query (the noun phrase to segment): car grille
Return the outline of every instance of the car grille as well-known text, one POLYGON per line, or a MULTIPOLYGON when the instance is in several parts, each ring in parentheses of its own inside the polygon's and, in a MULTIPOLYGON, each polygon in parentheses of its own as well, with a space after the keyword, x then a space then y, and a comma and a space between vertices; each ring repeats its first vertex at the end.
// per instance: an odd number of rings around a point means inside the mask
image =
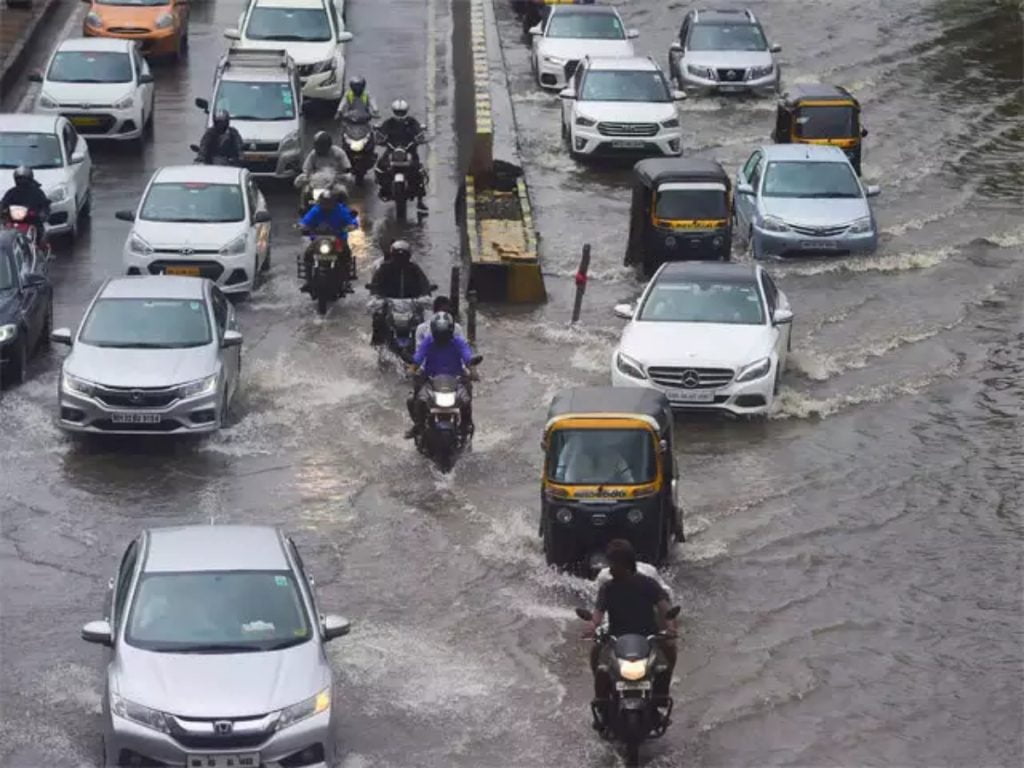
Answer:
POLYGON ((165 407, 178 398, 178 387, 151 389, 131 388, 97 387, 95 391, 95 397, 102 402, 110 406, 136 408, 142 408, 165 407))
POLYGON ((802 235, 821 237, 831 237, 839 235, 843 233, 848 229, 848 225, 834 226, 817 226, 819 227, 803 226, 790 224, 789 227, 795 232, 802 235))
POLYGON ((269 738, 270 733, 259 733, 222 736, 210 735, 187 734, 178 732, 174 734, 175 740, 183 746, 190 749, 249 749, 258 747, 269 738))
POLYGON ((651 137, 657 134, 659 129, 658 125, 654 123, 624 123, 602 122, 597 125, 598 132, 602 135, 607 136, 638 137, 651 137))
POLYGON ((734 374, 733 370, 724 368, 676 367, 666 367, 652 366, 647 369, 647 374, 653 382, 665 386, 689 388, 719 388, 728 384, 732 379, 734 374), (692 380, 691 374, 696 374, 697 382, 695 386, 687 387, 683 380, 692 380))
POLYGON ((223 267, 219 262, 207 261, 167 260, 157 260, 150 263, 148 267, 149 273, 155 275, 164 274, 167 267, 199 267, 200 277, 207 278, 214 281, 218 280, 223 272, 223 267))
POLYGON ((247 142, 244 147, 244 152, 271 152, 275 153, 279 151, 279 142, 247 142))
POLYGON ((747 72, 745 69, 733 68, 716 69, 718 80, 724 83, 737 82, 737 83, 745 81, 747 78, 747 72))
POLYGON ((163 432, 170 432, 181 428, 181 424, 177 421, 172 419, 165 419, 155 424, 151 423, 144 424, 136 423, 115 423, 108 419, 101 419, 94 422, 90 425, 100 430, 114 431, 163 432))
POLYGON ((263 160, 248 160, 243 158, 243 164, 251 173, 264 174, 275 174, 277 171, 277 159, 263 160))
POLYGON ((147 28, 131 27, 111 27, 107 29, 114 34, 139 35, 146 35, 151 33, 151 30, 147 28))
POLYGON ((72 121, 75 125, 77 132, 84 135, 89 134, 102 134, 110 131, 116 121, 114 117, 109 115, 98 115, 91 113, 65 113, 65 117, 72 121), (89 125, 80 125, 76 122, 76 118, 85 118, 89 120, 95 120, 96 123, 89 125))

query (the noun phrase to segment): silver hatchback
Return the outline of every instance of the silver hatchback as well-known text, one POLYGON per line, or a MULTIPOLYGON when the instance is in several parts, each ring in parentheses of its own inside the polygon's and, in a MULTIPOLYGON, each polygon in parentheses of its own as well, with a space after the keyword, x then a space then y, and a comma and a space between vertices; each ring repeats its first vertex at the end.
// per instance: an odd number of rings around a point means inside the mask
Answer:
POLYGON ((53 332, 51 340, 71 346, 71 352, 63 362, 58 390, 58 426, 71 432, 129 434, 191 434, 215 431, 222 425, 238 385, 242 337, 237 329, 234 308, 216 285, 207 279, 167 276, 118 277, 105 282, 89 306, 77 334, 64 327, 53 332))
POLYGON ((333 674, 325 652, 325 642, 349 633, 349 622, 340 616, 320 616, 311 580, 292 540, 270 527, 222 525, 151 529, 129 544, 117 573, 110 582, 106 617, 83 626, 83 640, 111 647, 102 703, 105 766, 169 766, 194 768, 323 768, 336 764, 333 674))

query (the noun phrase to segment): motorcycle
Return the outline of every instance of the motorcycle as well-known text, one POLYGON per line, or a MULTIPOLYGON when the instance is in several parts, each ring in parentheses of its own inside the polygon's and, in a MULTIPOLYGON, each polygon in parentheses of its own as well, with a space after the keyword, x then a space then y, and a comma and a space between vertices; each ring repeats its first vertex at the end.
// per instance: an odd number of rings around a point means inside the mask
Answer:
MULTIPOLYGON (((668 671, 657 651, 657 641, 671 637, 663 632, 651 636, 635 635, 611 636, 605 628, 599 628, 594 639, 598 644, 610 646, 615 663, 609 669, 597 668, 609 675, 611 684, 607 718, 603 718, 597 703, 591 705, 596 730, 606 739, 615 739, 625 745, 627 766, 637 766, 639 762, 639 748, 643 741, 663 736, 668 727, 673 706, 672 697, 667 698, 664 714, 655 705, 653 698, 653 687, 655 675, 668 671)), ((591 621, 594 615, 588 609, 576 608, 576 616, 585 621, 591 621)), ((674 606, 666 614, 666 619, 674 619, 680 614, 681 606, 674 606)))
POLYGON ((330 190, 347 198, 347 190, 342 182, 338 178, 338 174, 332 170, 317 170, 308 179, 303 173, 296 177, 295 185, 299 190, 299 216, 304 216, 317 202, 322 193, 330 190))
MULTIPOLYGON (((240 166, 242 161, 231 159, 225 156, 215 156, 212 162, 208 164, 213 165, 236 166, 240 166)), ((207 164, 201 157, 200 154, 200 146, 194 143, 189 145, 189 148, 195 153, 194 164, 207 164)))
POLYGON ((4 209, 0 218, 4 229, 10 229, 20 232, 25 235, 33 247, 41 252, 44 256, 49 257, 50 246, 48 241, 44 238, 42 242, 37 241, 39 230, 45 222, 40 220, 36 213, 27 207, 18 205, 11 205, 4 209))
MULTIPOLYGON (((460 395, 471 400, 471 393, 457 376, 439 375, 427 379, 423 384, 429 404, 427 418, 422 431, 415 439, 417 449, 427 457, 433 459, 441 472, 446 473, 451 471, 460 452, 468 445, 472 438, 472 429, 464 430, 461 422, 460 395)), ((469 361, 469 367, 474 368, 483 360, 482 356, 476 355, 469 361)))
POLYGON ((363 119, 351 119, 344 121, 342 129, 342 146, 348 158, 356 184, 361 185, 367 173, 375 167, 377 160, 373 126, 370 121, 369 114, 363 119))
POLYGON ((387 336, 385 342, 377 348, 381 354, 387 349, 404 363, 411 364, 415 349, 415 335, 417 327, 423 322, 425 309, 429 304, 429 299, 425 297, 406 299, 398 299, 381 297, 372 299, 370 306, 372 314, 383 310, 387 336))
POLYGON ((299 254, 297 261, 299 278, 308 284, 311 298, 316 301, 318 314, 324 316, 330 303, 352 292, 351 282, 354 276, 354 262, 351 252, 346 243, 333 233, 311 235, 311 246, 307 252, 299 254))
POLYGON ((377 167, 377 179, 380 198, 385 201, 393 200, 396 207, 396 215, 399 220, 405 220, 409 200, 418 196, 427 183, 426 170, 414 160, 413 153, 414 148, 423 141, 421 134, 412 142, 403 146, 398 146, 385 141, 385 150, 377 167))

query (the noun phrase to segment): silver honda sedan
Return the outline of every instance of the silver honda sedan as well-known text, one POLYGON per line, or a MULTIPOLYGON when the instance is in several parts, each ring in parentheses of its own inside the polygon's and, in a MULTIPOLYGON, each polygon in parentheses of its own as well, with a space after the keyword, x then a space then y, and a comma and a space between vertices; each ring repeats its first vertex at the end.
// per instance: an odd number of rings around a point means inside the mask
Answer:
POLYGON ((192 768, 326 768, 335 764, 336 754, 333 676, 324 643, 349 633, 350 623, 340 616, 320 615, 311 580, 292 540, 271 527, 223 525, 150 529, 129 544, 110 586, 105 618, 83 626, 82 639, 111 648, 102 706, 105 766, 170 766, 192 768))
POLYGON ((59 410, 57 425, 70 432, 129 434, 194 434, 214 431, 221 427, 238 385, 242 337, 237 329, 234 309, 218 287, 206 279, 169 276, 118 277, 105 282, 89 306, 76 336, 67 327, 53 331, 52 340, 72 347, 63 364, 58 390, 59 410))

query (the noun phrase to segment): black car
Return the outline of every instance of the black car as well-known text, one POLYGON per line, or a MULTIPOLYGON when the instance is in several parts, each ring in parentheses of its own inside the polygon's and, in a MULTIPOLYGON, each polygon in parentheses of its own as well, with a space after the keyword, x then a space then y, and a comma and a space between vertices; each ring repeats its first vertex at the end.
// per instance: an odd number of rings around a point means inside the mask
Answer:
POLYGON ((48 343, 52 326, 53 288, 46 274, 47 266, 45 259, 22 233, 4 229, 0 234, 0 380, 7 385, 24 382, 27 364, 33 354, 48 343))

